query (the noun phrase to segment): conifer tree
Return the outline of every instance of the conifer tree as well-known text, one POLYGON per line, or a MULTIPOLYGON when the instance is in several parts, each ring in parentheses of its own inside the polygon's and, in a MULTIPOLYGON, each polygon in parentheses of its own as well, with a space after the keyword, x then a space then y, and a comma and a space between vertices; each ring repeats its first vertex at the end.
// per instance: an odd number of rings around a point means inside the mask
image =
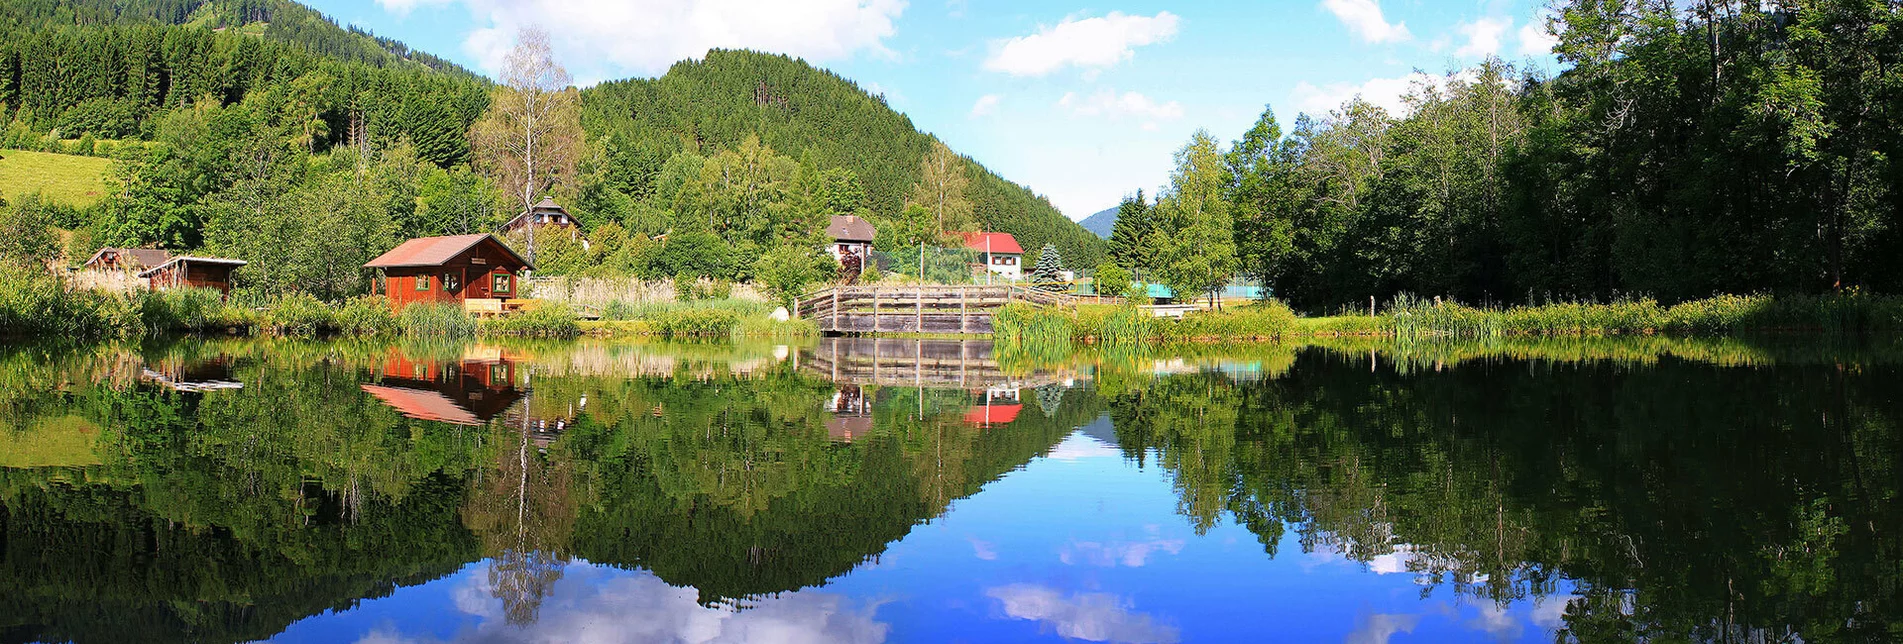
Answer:
POLYGON ((1064 289, 1060 272, 1064 270, 1061 258, 1054 244, 1047 243, 1041 250, 1033 271, 1033 280, 1039 288, 1056 291, 1064 289))

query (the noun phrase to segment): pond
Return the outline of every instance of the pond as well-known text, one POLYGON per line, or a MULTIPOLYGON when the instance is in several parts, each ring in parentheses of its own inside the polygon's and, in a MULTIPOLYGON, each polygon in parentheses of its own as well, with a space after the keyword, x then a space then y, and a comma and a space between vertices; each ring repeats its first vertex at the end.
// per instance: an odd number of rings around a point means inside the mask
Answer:
POLYGON ((1903 636, 1903 404, 1895 345, 1643 339, 1472 343, 1337 342, 1319 346, 1027 352, 976 342, 826 339, 794 345, 531 342, 436 344, 187 339, 147 345, 0 349, 0 641, 360 642, 1401 641, 1885 641, 1903 636))

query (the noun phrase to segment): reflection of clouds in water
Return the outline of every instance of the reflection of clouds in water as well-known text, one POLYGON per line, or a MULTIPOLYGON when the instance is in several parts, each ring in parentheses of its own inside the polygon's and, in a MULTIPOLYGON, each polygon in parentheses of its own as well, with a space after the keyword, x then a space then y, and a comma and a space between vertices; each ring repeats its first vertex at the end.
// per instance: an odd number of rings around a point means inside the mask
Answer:
POLYGON ((1517 639, 1525 627, 1508 613, 1508 607, 1494 602, 1485 602, 1478 606, 1479 616, 1467 623, 1468 627, 1485 632, 1500 640, 1517 639))
POLYGON ((1097 593, 1065 596, 1058 590, 1034 584, 1015 584, 987 589, 986 595, 1001 601, 1007 615, 1019 619, 1038 621, 1053 628, 1063 638, 1137 644, 1167 644, 1177 642, 1181 636, 1176 628, 1159 624, 1148 614, 1130 612, 1128 603, 1111 594, 1097 593))
POLYGON ((1048 455, 1050 459, 1069 461, 1098 458, 1123 458, 1122 451, 1097 439, 1086 435, 1081 432, 1075 432, 1051 449, 1048 455))
POLYGON ((1536 598, 1530 619, 1533 624, 1547 630, 1555 630, 1563 626, 1564 615, 1569 605, 1579 597, 1569 594, 1564 595, 1536 598))
POLYGON ((1060 552, 1060 561, 1069 565, 1083 564, 1104 567, 1115 567, 1119 565, 1130 567, 1143 567, 1150 555, 1157 552, 1179 554, 1187 542, 1181 539, 1157 539, 1144 541, 1100 543, 1094 542, 1072 542, 1064 546, 1060 552))
POLYGON ((1362 617, 1355 631, 1351 632, 1345 639, 1346 644, 1385 644, 1396 633, 1411 633, 1420 621, 1421 615, 1393 614, 1374 614, 1362 617))
MULTIPOLYGON (((503 617, 501 602, 490 596, 485 575, 474 575, 454 591, 454 603, 461 612, 481 619, 477 625, 455 636, 461 642, 539 642, 586 643, 666 641, 704 643, 743 642, 832 643, 883 642, 889 627, 872 619, 876 606, 854 607, 849 599, 837 594, 810 592, 786 593, 746 602, 752 607, 742 610, 722 606, 702 607, 693 588, 674 588, 650 573, 624 571, 575 563, 541 606, 539 620, 523 627, 511 626, 503 617)), ((360 644, 388 644, 424 642, 430 640, 401 637, 390 628, 381 628, 360 640, 360 644)))
POLYGON ((968 540, 971 544, 974 550, 974 556, 979 559, 989 561, 996 560, 998 557, 995 544, 977 539, 968 537, 968 540))

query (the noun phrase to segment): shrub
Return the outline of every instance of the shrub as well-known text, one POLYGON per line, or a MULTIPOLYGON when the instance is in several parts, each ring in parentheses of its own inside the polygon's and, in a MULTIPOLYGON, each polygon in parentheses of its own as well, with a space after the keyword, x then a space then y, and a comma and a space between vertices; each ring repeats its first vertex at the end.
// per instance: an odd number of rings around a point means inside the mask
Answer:
POLYGON ((383 296, 369 295, 348 300, 334 313, 336 332, 348 335, 363 336, 389 334, 397 334, 400 330, 396 315, 392 312, 389 300, 383 296))
POLYGON ((568 305, 560 303, 548 303, 511 315, 484 320, 480 329, 487 334, 541 337, 574 337, 580 335, 579 317, 568 305))
POLYGON ((398 326, 404 335, 413 336, 467 337, 475 335, 478 329, 478 323, 466 313, 461 306, 441 303, 417 303, 406 306, 397 316, 398 326))
POLYGON ((1268 340, 1291 336, 1297 329, 1296 316, 1286 305, 1278 300, 1269 301, 1221 311, 1206 311, 1190 313, 1179 320, 1166 321, 1158 325, 1157 337, 1166 341, 1246 340, 1268 340))
POLYGON ((330 306, 310 295, 300 292, 282 296, 270 307, 265 317, 265 330, 271 334, 289 337, 310 337, 331 332, 338 328, 335 313, 330 306))
POLYGON ((733 310, 701 307, 665 310, 645 318, 654 334, 670 337, 722 337, 732 335, 741 318, 733 310))
POLYGON ((130 337, 142 333, 141 311, 130 298, 120 295, 84 290, 70 290, 55 276, 31 271, 0 271, 0 336, 34 336, 85 340, 130 337))

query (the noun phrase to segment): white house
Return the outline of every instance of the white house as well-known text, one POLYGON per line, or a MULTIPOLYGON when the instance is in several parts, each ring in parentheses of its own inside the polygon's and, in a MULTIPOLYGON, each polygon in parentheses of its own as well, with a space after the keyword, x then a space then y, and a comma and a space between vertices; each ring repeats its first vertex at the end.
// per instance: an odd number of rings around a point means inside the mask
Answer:
POLYGON ((832 216, 826 231, 831 241, 827 251, 841 262, 848 253, 859 257, 862 263, 869 259, 876 232, 874 226, 866 220, 855 215, 832 216))
POLYGON ((992 273, 1011 281, 1020 281, 1023 275, 1022 260, 1024 252, 1014 237, 1006 233, 979 233, 964 233, 967 248, 980 253, 982 265, 992 273))

